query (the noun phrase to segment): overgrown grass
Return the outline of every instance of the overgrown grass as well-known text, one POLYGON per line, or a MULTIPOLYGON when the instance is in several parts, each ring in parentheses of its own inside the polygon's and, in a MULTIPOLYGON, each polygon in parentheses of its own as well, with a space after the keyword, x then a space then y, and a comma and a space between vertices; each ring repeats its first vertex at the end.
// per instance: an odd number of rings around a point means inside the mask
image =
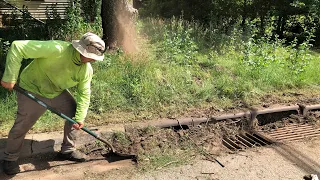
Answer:
MULTIPOLYGON (((283 42, 267 38, 256 41, 246 37, 241 37, 236 29, 231 34, 223 34, 210 27, 204 27, 195 22, 188 22, 175 18, 168 21, 157 19, 145 19, 139 22, 139 34, 147 40, 139 52, 132 56, 126 55, 120 50, 106 55, 105 61, 93 64, 95 72, 92 84, 92 99, 89 116, 100 116, 98 121, 94 120, 87 121, 94 124, 103 124, 107 122, 113 122, 113 120, 104 118, 110 112, 117 113, 124 122, 131 120, 126 114, 133 114, 133 119, 149 119, 161 117, 177 116, 189 108, 200 107, 208 105, 217 105, 223 108, 229 105, 233 100, 241 100, 250 103, 251 99, 259 95, 274 91, 279 91, 294 88, 307 88, 311 86, 318 86, 320 80, 317 78, 319 66, 319 55, 311 52, 308 44, 285 46, 283 42)), ((6 92, 1 92, 2 98, 0 118, 1 122, 1 131, 8 130, 9 124, 13 121, 15 109, 15 101, 12 95, 5 96, 6 92)), ((62 123, 56 120, 57 116, 47 115, 37 124, 34 129, 52 130, 52 123, 60 129, 62 123)))

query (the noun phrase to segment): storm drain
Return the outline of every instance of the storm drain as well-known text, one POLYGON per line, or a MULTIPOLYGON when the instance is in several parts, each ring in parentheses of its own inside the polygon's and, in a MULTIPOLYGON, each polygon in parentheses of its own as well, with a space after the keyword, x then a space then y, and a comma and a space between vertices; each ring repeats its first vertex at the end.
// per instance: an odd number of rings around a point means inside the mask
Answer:
POLYGON ((264 133, 268 138, 268 136, 273 139, 280 142, 287 141, 301 140, 301 139, 314 137, 319 136, 320 136, 320 128, 317 128, 310 124, 300 124, 292 123, 294 124, 289 124, 284 127, 278 128, 273 131, 269 132, 261 132, 264 133))
POLYGON ((272 144, 273 143, 269 141, 260 135, 255 133, 254 133, 245 132, 237 135, 225 137, 223 138, 222 143, 225 147, 234 152, 237 151, 244 150, 250 148, 264 146, 272 144))

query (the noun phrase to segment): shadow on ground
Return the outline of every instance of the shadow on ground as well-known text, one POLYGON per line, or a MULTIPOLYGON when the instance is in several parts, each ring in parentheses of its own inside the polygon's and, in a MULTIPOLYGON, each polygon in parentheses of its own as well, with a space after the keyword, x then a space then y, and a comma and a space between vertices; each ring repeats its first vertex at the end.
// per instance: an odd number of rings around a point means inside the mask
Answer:
MULTIPOLYGON (((48 162, 49 161, 53 160, 53 157, 55 157, 54 149, 55 141, 51 139, 46 140, 42 141, 37 141, 30 139, 26 139, 25 138, 23 147, 18 162, 20 165, 25 163, 29 161, 29 163, 33 164, 34 169, 39 170, 50 168, 50 166, 48 162)), ((14 176, 8 176, 4 174, 3 169, 3 165, 4 153, 7 139, 6 138, 2 138, 1 140, 0 138, 0 179, 2 180, 6 180, 11 178, 14 176)))
POLYGON ((290 161, 297 167, 302 170, 306 172, 306 174, 315 174, 319 175, 320 173, 320 164, 314 160, 309 157, 304 153, 291 146, 281 143, 277 143, 277 145, 273 147, 276 151, 278 153, 285 158, 290 161))
MULTIPOLYGON (((54 140, 36 141, 26 139, 24 144, 25 148, 23 148, 23 152, 21 153, 23 157, 19 158, 18 163, 19 163, 21 172, 20 171, 19 175, 25 173, 34 171, 49 170, 52 168, 62 166, 66 166, 74 164, 78 164, 78 162, 69 161, 59 158, 58 153, 54 151, 54 144, 55 144, 54 140), (41 147, 46 149, 45 153, 41 153, 39 149, 37 149, 41 147)), ((105 160, 109 163, 125 160, 130 158, 119 156, 114 155, 116 154, 100 154, 102 155, 88 156, 88 162, 93 161, 101 161, 105 160)), ((10 176, 6 175, 3 171, 3 153, 6 143, 6 139, 0 139, 0 149, 1 153, 0 158, 0 180, 8 180, 13 178, 15 176, 10 176)))

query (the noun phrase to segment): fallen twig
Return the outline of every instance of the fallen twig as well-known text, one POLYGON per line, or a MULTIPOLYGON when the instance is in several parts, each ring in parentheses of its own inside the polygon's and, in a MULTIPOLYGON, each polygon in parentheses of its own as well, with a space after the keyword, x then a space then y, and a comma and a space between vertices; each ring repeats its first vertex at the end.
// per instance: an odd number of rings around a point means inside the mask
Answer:
POLYGON ((205 160, 213 162, 217 162, 221 167, 225 167, 222 163, 217 160, 216 158, 210 159, 211 158, 206 156, 206 159, 203 160, 205 160))
POLYGON ((211 155, 204 150, 198 146, 197 145, 188 135, 186 137, 190 140, 201 153, 208 159, 205 160, 212 159, 216 162, 222 167, 226 167, 224 165, 211 155))
POLYGON ((157 168, 155 169, 157 170, 161 169, 171 164, 179 162, 177 161, 172 161, 170 162, 169 162, 164 165, 157 168))

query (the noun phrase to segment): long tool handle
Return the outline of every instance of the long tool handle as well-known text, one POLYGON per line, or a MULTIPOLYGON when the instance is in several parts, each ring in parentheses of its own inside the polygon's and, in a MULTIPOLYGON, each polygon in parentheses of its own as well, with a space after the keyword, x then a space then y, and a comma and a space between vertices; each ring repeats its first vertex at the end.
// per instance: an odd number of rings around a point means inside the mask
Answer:
MULTIPOLYGON (((70 118, 64 114, 58 111, 52 107, 48 105, 44 102, 39 99, 27 91, 20 87, 16 85, 15 85, 13 89, 20 93, 25 95, 26 96, 39 104, 49 110, 53 113, 56 114, 61 117, 65 119, 73 124, 74 124, 78 123, 74 120, 70 118)), ((111 148, 112 152, 115 152, 114 148, 110 143, 105 140, 101 138, 95 133, 91 131, 87 128, 86 127, 82 127, 81 129, 94 137, 107 145, 111 148)))

